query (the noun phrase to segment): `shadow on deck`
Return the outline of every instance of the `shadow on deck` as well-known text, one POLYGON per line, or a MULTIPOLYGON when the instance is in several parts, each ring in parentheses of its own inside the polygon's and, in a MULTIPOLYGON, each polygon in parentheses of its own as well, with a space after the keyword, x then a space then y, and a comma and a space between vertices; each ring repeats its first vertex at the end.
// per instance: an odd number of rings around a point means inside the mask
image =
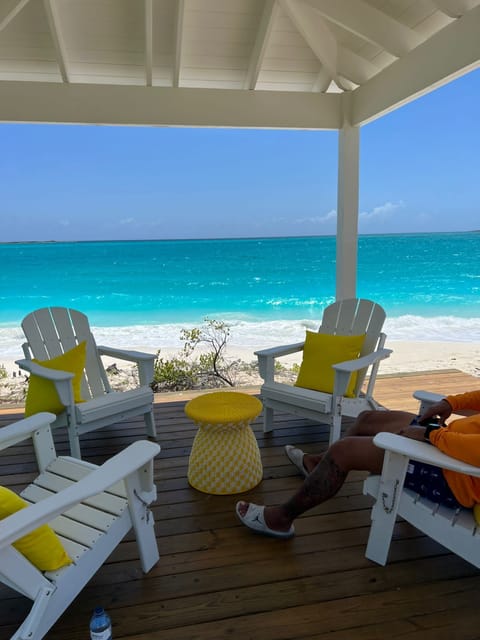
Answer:
MULTIPOLYGON (((48 634, 50 640, 88 638, 88 621, 94 606, 105 606, 112 618, 114 639, 213 640, 356 639, 412 638, 460 640, 479 637, 480 574, 475 568, 450 553, 402 521, 397 523, 388 566, 380 567, 363 557, 369 529, 371 500, 361 494, 365 473, 352 473, 337 496, 296 521, 296 538, 286 542, 255 536, 238 523, 233 510, 239 496, 209 496, 190 488, 186 478, 189 453, 196 428, 184 414, 185 399, 163 398, 154 406, 162 450, 154 465, 159 497, 153 508, 161 560, 146 577, 140 569, 133 540, 127 537, 48 634)), ((288 422, 289 427, 263 436, 260 418, 253 425, 261 450, 265 477, 258 487, 240 497, 262 503, 280 503, 298 487, 301 480, 283 453, 284 444, 296 443, 311 451, 326 448, 328 429, 285 414, 277 414, 277 421, 288 422)), ((416 409, 410 393, 417 388, 456 393, 478 387, 479 380, 457 371, 378 379, 376 398, 387 407, 416 409)), ((133 420, 83 436, 82 449, 85 458, 98 464, 144 434, 142 420, 133 420)), ((31 445, 20 445, 0 457, 1 483, 20 491, 33 474, 35 465, 31 445)), ((0 620, 0 640, 10 638, 28 610, 31 602, 0 586, 2 609, 0 620)), ((59 453, 68 453, 65 435, 61 430, 55 433, 59 453)), ((21 413, 0 414, 1 427, 21 417, 21 413)))

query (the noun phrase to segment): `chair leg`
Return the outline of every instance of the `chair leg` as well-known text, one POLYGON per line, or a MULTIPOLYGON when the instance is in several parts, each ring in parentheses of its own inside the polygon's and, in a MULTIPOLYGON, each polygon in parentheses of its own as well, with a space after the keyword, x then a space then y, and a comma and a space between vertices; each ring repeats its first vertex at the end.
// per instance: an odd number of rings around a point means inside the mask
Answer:
POLYGON ((149 412, 144 414, 144 418, 148 435, 150 439, 156 441, 157 439, 156 427, 155 423, 153 409, 149 412))
POLYGON ((263 427, 264 434, 265 433, 272 431, 273 429, 274 412, 272 408, 264 406, 263 427))
POLYGON ((71 456, 76 458, 81 459, 81 453, 78 432, 76 426, 67 426, 70 449, 71 456))
POLYGON ((335 442, 340 439, 341 435, 342 415, 335 415, 332 421, 332 425, 330 430, 329 447, 335 442))
POLYGON ((143 572, 146 573, 159 561, 159 553, 154 528, 153 517, 145 518, 139 518, 137 513, 133 519, 133 526, 135 531, 137 544, 139 551, 140 560, 143 572))
POLYGON ((147 467, 140 469, 126 479, 126 483, 130 514, 138 548, 142 569, 146 573, 159 561, 159 555, 154 526, 154 520, 149 508, 149 505, 156 496, 156 491, 143 491, 142 486, 142 482, 148 484, 147 479, 144 474, 147 468, 151 472, 147 475, 153 480, 153 463, 150 463, 147 467))
POLYGON ((372 521, 365 555, 369 559, 381 565, 386 565, 389 550, 397 515, 401 494, 408 464, 408 457, 386 451, 379 488, 379 492, 371 516, 372 521))

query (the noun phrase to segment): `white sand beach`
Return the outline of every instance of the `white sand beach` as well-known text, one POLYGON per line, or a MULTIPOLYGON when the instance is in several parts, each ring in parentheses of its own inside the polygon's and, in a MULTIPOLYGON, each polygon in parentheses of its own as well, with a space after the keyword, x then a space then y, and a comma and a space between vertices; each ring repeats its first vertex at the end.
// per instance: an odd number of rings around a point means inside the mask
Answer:
MULTIPOLYGON (((391 341, 387 341, 386 347, 392 350, 391 356, 380 364, 379 374, 389 374, 450 369, 457 369, 474 376, 480 376, 480 342, 413 341, 391 341)), ((240 358, 248 362, 255 359, 252 349, 244 349, 237 348, 230 350, 229 355, 235 358, 240 358)), ((296 354, 283 358, 284 363, 301 362, 301 355, 296 354)))
MULTIPOLYGON (((480 378, 480 342, 405 341, 389 341, 386 346, 392 350, 391 356, 380 364, 379 375, 396 374, 454 369, 480 378)), ((0 355, 0 365, 4 365, 8 377, 0 379, 0 404, 22 404, 26 388, 26 378, 12 359, 4 358, 0 355)), ((132 385, 133 380, 131 363, 115 361, 120 373, 112 379, 112 385, 116 388, 127 388, 132 385)), ((257 362, 253 347, 243 348, 237 346, 228 348, 227 357, 233 360, 239 359, 247 363, 257 362)), ((259 376, 252 373, 244 373, 238 380, 239 385, 255 386, 261 383, 259 376)), ((294 354, 281 359, 288 368, 294 363, 301 363, 301 354, 294 354)), ((162 348, 161 354, 165 359, 178 353, 178 348, 162 348)), ((136 347, 136 349, 152 352, 149 348, 136 347)), ((112 359, 106 359, 106 365, 114 364, 112 359)))

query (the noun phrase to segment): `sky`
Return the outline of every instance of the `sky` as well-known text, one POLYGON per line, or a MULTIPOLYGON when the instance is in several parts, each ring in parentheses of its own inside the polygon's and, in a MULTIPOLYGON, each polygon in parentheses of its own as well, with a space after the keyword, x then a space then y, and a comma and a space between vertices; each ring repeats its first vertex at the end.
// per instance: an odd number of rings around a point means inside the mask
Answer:
MULTIPOLYGON (((338 133, 330 131, 286 131, 15 124, 0 123, 1 242, 111 240, 328 235, 336 233, 338 133)), ((360 133, 360 175, 359 230, 361 234, 480 230, 479 112, 480 94, 480 70, 475 71, 365 126, 360 133)))

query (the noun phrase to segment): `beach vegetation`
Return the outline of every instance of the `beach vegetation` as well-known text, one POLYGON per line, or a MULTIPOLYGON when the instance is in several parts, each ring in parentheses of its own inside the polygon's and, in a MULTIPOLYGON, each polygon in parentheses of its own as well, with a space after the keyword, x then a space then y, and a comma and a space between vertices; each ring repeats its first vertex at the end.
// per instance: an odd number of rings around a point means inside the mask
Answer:
POLYGON ((0 379, 3 379, 8 377, 8 374, 6 369, 4 365, 2 363, 0 366, 0 379))
POLYGON ((290 368, 290 372, 295 375, 298 375, 300 371, 300 364, 296 363, 293 363, 290 368))
POLYGON ((178 356, 167 358, 162 357, 158 351, 154 367, 154 379, 152 385, 153 391, 176 391, 199 388, 215 388, 225 386, 235 386, 237 374, 241 371, 241 360, 231 360, 226 357, 226 350, 230 333, 230 325, 224 321, 206 318, 202 326, 189 329, 182 329, 180 337, 183 343, 182 350, 178 356))
POLYGON ((152 384, 152 388, 155 392, 166 391, 180 391, 195 388, 197 385, 197 378, 194 363, 188 362, 185 358, 181 357, 163 358, 158 350, 154 366, 154 376, 152 384))
POLYGON ((275 373, 283 373, 288 370, 286 365, 278 360, 277 358, 274 362, 274 369, 275 373))

